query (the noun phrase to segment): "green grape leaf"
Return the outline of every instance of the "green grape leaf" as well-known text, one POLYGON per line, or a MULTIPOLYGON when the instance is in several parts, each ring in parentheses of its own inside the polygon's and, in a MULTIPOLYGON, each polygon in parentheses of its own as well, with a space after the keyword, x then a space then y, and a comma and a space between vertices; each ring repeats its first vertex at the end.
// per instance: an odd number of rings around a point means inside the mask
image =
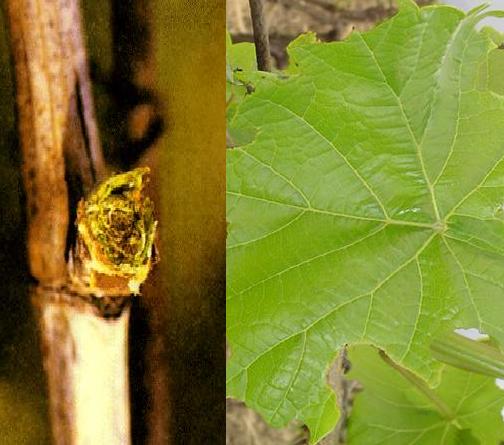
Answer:
POLYGON ((363 387, 363 391, 356 395, 348 426, 348 443, 355 445, 402 445, 407 444, 430 445, 498 445, 504 438, 504 424, 500 412, 504 404, 504 391, 498 388, 493 378, 475 374, 448 366, 442 372, 440 385, 434 390, 423 391, 405 376, 385 363, 373 347, 358 347, 352 349, 349 355, 353 366, 348 378, 357 379, 363 387))
POLYGON ((489 26, 484 26, 481 30, 481 32, 485 34, 498 46, 502 44, 504 40, 504 37, 502 33, 489 26))
POLYGON ((328 387, 326 373, 343 344, 370 343, 386 351, 392 359, 433 385, 439 383, 441 364, 432 357, 429 347, 432 340, 458 327, 477 328, 504 344, 504 124, 504 97, 491 56, 503 59, 494 41, 475 27, 483 17, 503 14, 478 7, 467 14, 449 6, 431 6, 419 9, 413 2, 403 1, 397 15, 367 33, 354 33, 343 42, 321 43, 305 37, 290 46, 291 69, 286 73, 262 74, 229 122, 230 132, 253 135, 247 143, 227 151, 228 286, 227 331, 232 354, 228 367, 227 394, 245 401, 275 427, 297 419, 309 427, 313 444, 333 429, 339 417, 335 393, 328 387))
POLYGON ((248 42, 232 43, 231 36, 227 32, 226 39, 226 97, 227 107, 226 114, 228 119, 232 118, 238 106, 247 94, 250 87, 247 78, 248 74, 253 73, 257 70, 257 66, 255 48, 254 44, 248 42))
POLYGON ((256 53, 254 44, 249 42, 232 43, 231 38, 228 33, 227 38, 227 53, 228 63, 233 72, 250 71, 257 70, 256 53))

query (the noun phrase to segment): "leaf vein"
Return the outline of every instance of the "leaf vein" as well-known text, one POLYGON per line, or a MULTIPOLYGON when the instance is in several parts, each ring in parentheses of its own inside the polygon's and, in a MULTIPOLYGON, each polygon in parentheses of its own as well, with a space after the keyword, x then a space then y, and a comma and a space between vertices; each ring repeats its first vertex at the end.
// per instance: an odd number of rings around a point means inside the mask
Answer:
POLYGON ((389 218, 388 214, 383 203, 369 184, 361 175, 357 169, 352 165, 346 156, 324 135, 315 127, 292 110, 284 105, 269 99, 261 98, 257 98, 257 99, 271 104, 280 108, 289 113, 302 123, 309 128, 331 147, 339 156, 364 186, 376 201, 385 217, 389 218))
POLYGON ((390 85, 384 72, 380 64, 375 55, 362 35, 358 33, 364 45, 370 54, 373 61, 383 77, 386 85, 396 100, 400 111, 407 129, 415 146, 417 155, 424 178, 431 197, 432 204, 435 214, 436 220, 440 220, 440 216, 435 196, 434 189, 429 179, 426 171, 423 157, 420 146, 411 126, 411 123, 406 113, 401 99, 390 85))
POLYGON ((472 290, 467 279, 467 273, 465 269, 457 256, 449 244, 445 237, 443 237, 443 241, 456 263, 460 270, 462 274, 464 283, 466 286, 468 294, 470 300, 478 320, 478 329, 481 329, 483 324, 481 315, 477 306, 475 302, 472 290))

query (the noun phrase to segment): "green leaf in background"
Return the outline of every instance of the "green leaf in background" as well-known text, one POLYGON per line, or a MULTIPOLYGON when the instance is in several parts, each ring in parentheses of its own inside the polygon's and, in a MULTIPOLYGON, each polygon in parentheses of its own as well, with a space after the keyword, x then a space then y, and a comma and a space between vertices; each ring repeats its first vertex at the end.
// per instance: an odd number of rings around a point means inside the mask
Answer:
POLYGON ((487 35, 496 45, 499 45, 504 41, 503 34, 497 30, 493 28, 488 26, 485 26, 481 28, 480 32, 487 35))
POLYGON ((504 437, 504 424, 500 412, 504 404, 504 392, 498 388, 493 378, 478 375, 448 366, 443 370, 441 384, 428 396, 403 375, 385 363, 373 347, 358 347, 350 350, 349 356, 353 366, 348 378, 357 379, 363 387, 363 391, 356 395, 348 429, 348 443, 354 445, 403 445, 407 444, 428 445, 497 445, 504 437))
POLYGON ((247 73, 254 72, 257 68, 255 48, 254 44, 247 42, 232 44, 231 37, 227 32, 226 41, 226 87, 227 117, 231 118, 234 114, 238 105, 243 99, 247 93, 247 83, 246 79, 247 73))
POLYGON ((504 378, 504 355, 497 346, 488 341, 476 341, 457 334, 449 332, 439 338, 434 340, 431 345, 431 352, 436 359, 444 363, 469 371, 493 377, 504 378))
POLYGON ((317 43, 308 37, 290 47, 291 76, 264 74, 255 84, 255 92, 245 98, 228 124, 231 132, 255 135, 248 144, 228 150, 228 337, 233 354, 228 365, 228 395, 244 400, 274 426, 281 426, 295 418, 308 425, 314 444, 332 429, 339 418, 335 395, 326 383, 326 372, 343 344, 368 343, 382 348, 395 361, 433 385, 439 382, 441 365, 434 360, 428 347, 433 339, 457 327, 478 328, 504 345, 504 161, 504 98, 501 94, 502 75, 498 76, 489 55, 502 61, 502 54, 486 33, 477 32, 476 25, 484 16, 502 14, 477 8, 467 15, 451 6, 419 7, 404 1, 398 14, 366 34, 354 32, 345 42, 317 43))
POLYGON ((226 44, 227 62, 233 72, 246 71, 252 71, 257 70, 256 55, 254 44, 249 42, 233 43, 228 32, 227 37, 226 44))

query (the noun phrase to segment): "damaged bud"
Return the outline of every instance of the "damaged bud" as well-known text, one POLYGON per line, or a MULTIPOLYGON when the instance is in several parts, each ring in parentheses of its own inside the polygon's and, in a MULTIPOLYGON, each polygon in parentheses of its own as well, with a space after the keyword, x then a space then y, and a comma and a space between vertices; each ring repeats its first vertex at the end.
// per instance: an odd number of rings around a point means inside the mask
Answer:
POLYGON ((73 280, 90 287, 93 291, 99 288, 109 290, 113 293, 129 293, 138 294, 140 286, 146 279, 153 263, 154 240, 157 223, 153 218, 153 202, 142 194, 150 168, 138 168, 131 171, 113 176, 101 183, 88 198, 80 201, 77 211, 77 245, 71 259, 70 270, 73 280))

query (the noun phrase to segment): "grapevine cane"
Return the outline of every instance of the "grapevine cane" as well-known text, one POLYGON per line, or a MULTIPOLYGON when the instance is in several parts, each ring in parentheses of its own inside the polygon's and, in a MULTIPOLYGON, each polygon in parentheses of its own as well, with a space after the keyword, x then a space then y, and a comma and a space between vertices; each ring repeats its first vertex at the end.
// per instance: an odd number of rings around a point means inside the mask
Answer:
POLYGON ((15 73, 19 136, 23 160, 22 170, 27 202, 27 248, 30 271, 37 284, 33 288, 32 293, 38 319, 49 394, 49 406, 54 443, 58 445, 91 444, 126 445, 130 443, 130 424, 127 361, 127 338, 131 290, 137 291, 149 268, 155 227, 149 202, 142 197, 145 169, 107 180, 93 192, 96 182, 106 175, 95 119, 78 0, 8 0, 6 5, 15 73), (134 235, 120 228, 121 222, 135 219, 134 235), (103 216, 107 211, 114 223, 102 224, 103 216), (76 205, 85 195, 90 199, 82 201, 77 212, 76 205), (73 224, 78 212, 78 234, 73 224))

